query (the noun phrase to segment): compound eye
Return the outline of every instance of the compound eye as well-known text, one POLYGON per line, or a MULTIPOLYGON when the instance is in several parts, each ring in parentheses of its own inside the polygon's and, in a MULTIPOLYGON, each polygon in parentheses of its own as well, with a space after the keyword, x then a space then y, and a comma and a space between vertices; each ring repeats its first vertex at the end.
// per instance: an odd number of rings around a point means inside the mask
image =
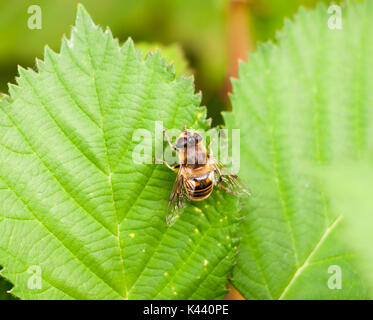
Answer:
POLYGON ((192 145, 195 144, 195 140, 193 136, 187 138, 187 143, 188 145, 192 145))
POLYGON ((202 137, 197 133, 194 133, 195 142, 196 141, 198 142, 202 141, 202 137))
POLYGON ((181 148, 185 147, 187 143, 187 139, 186 139, 182 137, 178 139, 176 145, 177 148, 181 148))

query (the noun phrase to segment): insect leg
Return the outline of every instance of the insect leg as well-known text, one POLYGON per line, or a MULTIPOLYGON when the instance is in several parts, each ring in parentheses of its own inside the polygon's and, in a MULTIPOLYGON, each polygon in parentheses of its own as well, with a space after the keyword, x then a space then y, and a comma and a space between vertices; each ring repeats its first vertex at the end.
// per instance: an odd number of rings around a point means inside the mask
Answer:
POLYGON ((177 148, 173 145, 172 144, 170 138, 167 134, 165 130, 163 128, 163 133, 167 140, 170 146, 173 150, 177 151, 177 148))
POLYGON ((155 159, 154 157, 154 161, 161 162, 166 165, 169 169, 175 172, 177 172, 178 168, 179 168, 179 164, 175 165, 176 166, 171 166, 167 161, 159 159, 155 159))
POLYGON ((219 178, 218 183, 217 181, 217 186, 220 188, 233 195, 236 195, 236 193, 223 185, 220 182, 224 179, 219 178))
POLYGON ((236 193, 228 188, 224 186, 219 183, 216 185, 221 188, 227 192, 233 195, 236 195, 236 193))
POLYGON ((220 188, 233 195, 236 195, 236 193, 228 188, 221 184, 221 182, 225 181, 226 183, 227 179, 221 174, 221 172, 219 168, 215 168, 215 171, 218 175, 219 173, 219 178, 217 182, 216 181, 216 185, 220 188))

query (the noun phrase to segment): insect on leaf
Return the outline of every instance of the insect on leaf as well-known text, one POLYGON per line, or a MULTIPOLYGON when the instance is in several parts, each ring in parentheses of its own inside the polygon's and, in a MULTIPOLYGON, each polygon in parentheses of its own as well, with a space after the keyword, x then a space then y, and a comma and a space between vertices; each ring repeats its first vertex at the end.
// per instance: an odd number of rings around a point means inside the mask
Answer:
POLYGON ((168 228, 165 221, 166 208, 175 177, 173 172, 162 165, 133 163, 132 152, 139 143, 131 140, 137 129, 147 130, 153 135, 156 121, 162 121, 165 128, 182 129, 184 125, 197 127, 206 126, 205 111, 199 107, 200 95, 195 95, 192 78, 176 77, 173 70, 158 53, 143 58, 141 51, 135 49, 131 39, 120 46, 108 30, 104 32, 94 24, 83 7, 79 6, 75 25, 69 39, 63 39, 60 54, 46 47, 43 61, 37 61, 37 71, 19 68, 18 85, 10 85, 10 96, 0 102, 0 263, 4 268, 1 273, 14 284, 13 294, 23 299, 213 299, 222 298, 226 292, 225 283, 230 273, 236 251, 236 198, 216 191, 207 201, 189 205, 172 228, 168 228))

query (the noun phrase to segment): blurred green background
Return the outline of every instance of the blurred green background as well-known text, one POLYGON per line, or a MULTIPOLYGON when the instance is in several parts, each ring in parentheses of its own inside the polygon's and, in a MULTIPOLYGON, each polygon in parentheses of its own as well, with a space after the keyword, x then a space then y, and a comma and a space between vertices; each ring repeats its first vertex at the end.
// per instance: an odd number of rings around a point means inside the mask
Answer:
POLYGON ((220 111, 229 108, 227 93, 230 89, 229 77, 236 74, 237 58, 247 58, 247 51, 254 51, 257 41, 266 41, 274 38, 275 32, 281 28, 284 17, 291 17, 297 10, 299 6, 314 7, 318 0, 150 0, 83 0, 79 1, 73 0, 1 0, 0 8, 0 92, 7 92, 7 82, 13 82, 17 72, 17 64, 27 67, 35 67, 35 57, 42 57, 45 43, 55 50, 59 50, 60 40, 63 34, 69 35, 70 27, 74 21, 77 3, 83 3, 95 22, 104 27, 109 25, 113 33, 123 43, 130 35, 136 42, 154 42, 165 45, 177 43, 182 49, 196 80, 196 89, 203 92, 203 104, 207 106, 209 114, 214 120, 213 124, 218 124, 222 122, 220 111), (30 5, 39 5, 42 10, 42 30, 28 30, 27 22, 30 15, 26 11, 30 5))
MULTIPOLYGON (((203 102, 208 108, 208 115, 213 118, 213 125, 222 124, 221 111, 230 109, 228 94, 230 87, 229 78, 236 75, 238 59, 246 60, 249 51, 255 51, 258 42, 273 40, 277 31, 281 29, 285 17, 291 17, 300 6, 313 7, 320 1, 328 3, 332 0, 122 0, 38 0, 1 0, 0 8, 0 92, 7 92, 7 82, 14 83, 18 65, 35 68, 35 57, 43 58, 44 45, 48 44, 54 50, 59 51, 62 34, 70 35, 70 26, 74 23, 77 3, 82 2, 95 22, 103 27, 110 26, 113 33, 122 43, 130 36, 143 49, 151 47, 157 46, 163 48, 162 52, 175 60, 178 74, 186 70, 194 75, 197 91, 202 91, 203 102), (42 12, 42 30, 30 30, 26 24, 30 16, 26 11, 30 5, 40 5, 42 12), (180 55, 184 56, 187 63, 177 60, 180 55)), ((0 300, 12 297, 4 292, 11 286, 0 279, 0 300)), ((230 299, 236 299, 235 293, 231 293, 230 299)))

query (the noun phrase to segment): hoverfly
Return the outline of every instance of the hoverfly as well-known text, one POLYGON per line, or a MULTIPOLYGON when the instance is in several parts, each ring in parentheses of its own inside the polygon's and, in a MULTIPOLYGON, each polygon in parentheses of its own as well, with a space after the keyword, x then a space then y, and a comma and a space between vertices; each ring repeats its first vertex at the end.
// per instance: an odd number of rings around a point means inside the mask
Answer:
POLYGON ((165 161, 161 160, 168 168, 177 173, 176 180, 172 192, 170 196, 167 210, 166 221, 169 226, 173 224, 181 213, 186 199, 194 201, 200 201, 209 197, 213 190, 214 185, 233 195, 250 195, 237 175, 229 174, 223 175, 224 166, 220 162, 213 158, 213 154, 211 148, 212 140, 210 143, 207 150, 202 141, 201 135, 195 131, 189 130, 184 125, 184 130, 180 135, 176 141, 176 145, 172 144, 170 139, 164 129, 163 132, 171 148, 177 152, 178 158, 178 165, 172 166, 165 161))

